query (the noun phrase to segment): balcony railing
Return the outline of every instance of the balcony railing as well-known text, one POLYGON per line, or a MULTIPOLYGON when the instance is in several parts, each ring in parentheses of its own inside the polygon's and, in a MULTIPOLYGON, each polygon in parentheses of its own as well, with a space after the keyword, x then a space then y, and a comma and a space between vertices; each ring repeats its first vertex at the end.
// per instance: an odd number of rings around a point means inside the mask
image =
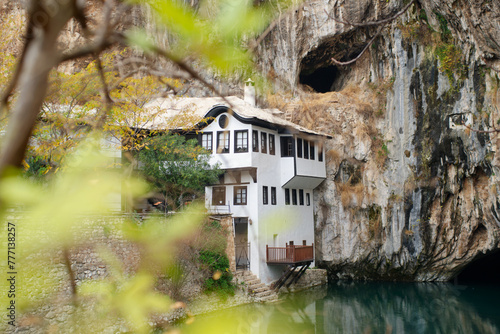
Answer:
POLYGON ((314 261, 314 244, 309 246, 305 245, 288 245, 285 247, 270 247, 266 244, 266 262, 269 264, 292 264, 304 262, 310 262, 314 261))
POLYGON ((229 204, 227 205, 220 205, 214 206, 212 205, 207 207, 207 213, 210 214, 219 215, 217 214, 223 215, 232 213, 231 212, 231 208, 229 204))

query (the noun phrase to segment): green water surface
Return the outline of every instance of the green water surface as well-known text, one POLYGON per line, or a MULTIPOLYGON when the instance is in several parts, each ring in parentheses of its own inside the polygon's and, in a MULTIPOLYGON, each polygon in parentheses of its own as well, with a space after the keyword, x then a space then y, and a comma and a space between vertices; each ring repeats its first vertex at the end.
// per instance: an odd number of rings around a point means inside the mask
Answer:
POLYGON ((182 327, 182 333, 353 333, 367 334, 373 333, 500 333, 500 285, 456 285, 444 283, 378 283, 342 282, 282 297, 279 302, 270 304, 249 304, 196 317, 193 323, 182 327))

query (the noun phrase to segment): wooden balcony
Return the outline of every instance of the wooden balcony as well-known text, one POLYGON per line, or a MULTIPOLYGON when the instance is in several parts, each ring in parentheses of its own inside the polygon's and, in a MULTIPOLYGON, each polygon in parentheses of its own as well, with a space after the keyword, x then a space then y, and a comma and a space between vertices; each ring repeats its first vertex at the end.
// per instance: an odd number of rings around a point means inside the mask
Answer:
POLYGON ((286 245, 286 247, 270 247, 266 244, 266 260, 267 264, 297 264, 310 262, 314 261, 314 244, 310 245, 286 245))

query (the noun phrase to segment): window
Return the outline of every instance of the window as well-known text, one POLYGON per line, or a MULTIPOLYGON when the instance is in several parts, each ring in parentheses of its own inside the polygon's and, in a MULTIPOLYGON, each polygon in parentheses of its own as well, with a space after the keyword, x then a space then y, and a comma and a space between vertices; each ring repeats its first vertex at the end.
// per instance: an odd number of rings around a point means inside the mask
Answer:
POLYGON ((309 206, 310 206, 310 193, 306 193, 306 205, 309 206))
POLYGON ((261 152, 263 153, 267 153, 267 133, 261 132, 261 152))
POLYGON ((276 205, 277 204, 276 191, 276 187, 271 187, 271 203, 272 205, 276 205))
POLYGON ((310 143, 310 158, 311 160, 315 160, 315 144, 312 140, 310 143))
POLYGON ((302 148, 303 142, 301 138, 297 138, 297 156, 298 158, 302 158, 302 148))
POLYGON ((300 189, 299 192, 299 205, 304 205, 304 193, 303 189, 300 189))
POLYGON ((293 137, 287 137, 282 137, 280 138, 281 150, 281 157, 293 157, 294 155, 294 150, 293 141, 294 143, 293 137))
POLYGON ((323 148, 322 144, 319 144, 318 147, 318 161, 322 162, 323 160, 323 148))
POLYGON ((230 138, 230 134, 227 130, 223 132, 218 132, 217 135, 217 153, 229 153, 230 138))
POLYGON ((218 122, 220 127, 224 129, 225 128, 228 126, 229 119, 228 118, 226 115, 221 115, 219 118, 218 122))
POLYGON ((212 194, 212 205, 224 205, 225 203, 225 198, 226 188, 224 187, 213 187, 212 194))
POLYGON ((266 205, 268 204, 268 188, 267 186, 263 186, 263 204, 266 205))
POLYGON ((275 155, 275 136, 273 134, 269 134, 269 152, 271 155, 275 155))
POLYGON ((253 130, 252 133, 252 148, 253 152, 259 152, 258 132, 257 130, 253 130))
POLYGON ((289 189, 285 189, 285 205, 290 205, 290 193, 289 189))
POLYGON ((248 131, 246 130, 243 130, 239 131, 235 131, 235 146, 234 151, 235 153, 248 152, 248 131))
POLYGON ((234 189, 234 205, 246 205, 247 203, 247 187, 245 186, 235 186, 234 189))
POLYGON ((304 142, 304 152, 303 150, 304 154, 304 158, 307 159, 309 158, 309 142, 306 140, 302 141, 304 142))
POLYGON ((296 189, 292 189, 292 203, 293 205, 297 205, 297 191, 296 189))
POLYGON ((202 133, 201 138, 201 146, 205 149, 211 152, 213 148, 213 137, 211 132, 206 132, 208 133, 202 133))

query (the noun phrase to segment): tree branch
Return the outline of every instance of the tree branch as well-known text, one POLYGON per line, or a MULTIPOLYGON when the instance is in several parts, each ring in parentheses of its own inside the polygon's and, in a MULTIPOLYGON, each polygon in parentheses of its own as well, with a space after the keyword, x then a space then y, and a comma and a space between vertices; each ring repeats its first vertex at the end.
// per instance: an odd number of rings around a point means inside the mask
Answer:
POLYGON ((65 247, 63 250, 64 263, 68 272, 70 283, 70 289, 72 298, 73 306, 77 306, 77 301, 78 303, 77 296, 77 291, 76 282, 75 278, 74 271, 72 270, 70 257, 68 249, 65 247))
POLYGON ((346 25, 350 25, 356 27, 363 27, 378 26, 378 29, 376 33, 370 40, 360 53, 355 58, 348 61, 344 62, 338 60, 333 57, 331 58, 332 62, 338 65, 343 66, 349 65, 357 61, 366 51, 374 41, 380 34, 383 28, 387 23, 391 22, 401 15, 406 12, 415 1, 416 0, 412 0, 411 2, 406 5, 403 9, 394 15, 388 18, 377 21, 371 21, 360 23, 354 23, 337 19, 325 10, 327 16, 335 21, 346 25))
POLYGON ((333 63, 343 66, 351 64, 357 61, 366 51, 374 41, 380 34, 382 30, 383 26, 380 26, 378 30, 374 36, 372 37, 368 43, 360 53, 354 59, 344 62, 339 61, 333 57, 331 59, 333 63))
POLYGON ((350 25, 356 27, 360 27, 377 26, 383 24, 389 23, 396 19, 398 17, 405 13, 415 1, 416 0, 412 0, 411 2, 406 5, 403 9, 394 15, 388 18, 383 19, 378 21, 374 21, 360 22, 355 23, 338 19, 329 13, 325 11, 326 15, 330 18, 339 23, 341 23, 345 25, 350 25))
POLYGON ((28 43, 21 58, 19 73, 16 80, 19 87, 20 98, 17 100, 12 112, 12 117, 7 128, 0 158, 0 175, 4 174, 8 166, 20 166, 23 160, 27 145, 35 124, 46 94, 48 83, 48 76, 50 71, 57 63, 58 56, 57 45, 57 39, 60 32, 74 14, 74 1, 61 2, 58 12, 48 14, 39 4, 39 1, 33 0, 29 3, 34 10, 29 12, 28 22, 32 23, 33 36, 38 36, 28 43), (39 19, 42 15, 46 21, 35 20, 35 14, 39 19))

